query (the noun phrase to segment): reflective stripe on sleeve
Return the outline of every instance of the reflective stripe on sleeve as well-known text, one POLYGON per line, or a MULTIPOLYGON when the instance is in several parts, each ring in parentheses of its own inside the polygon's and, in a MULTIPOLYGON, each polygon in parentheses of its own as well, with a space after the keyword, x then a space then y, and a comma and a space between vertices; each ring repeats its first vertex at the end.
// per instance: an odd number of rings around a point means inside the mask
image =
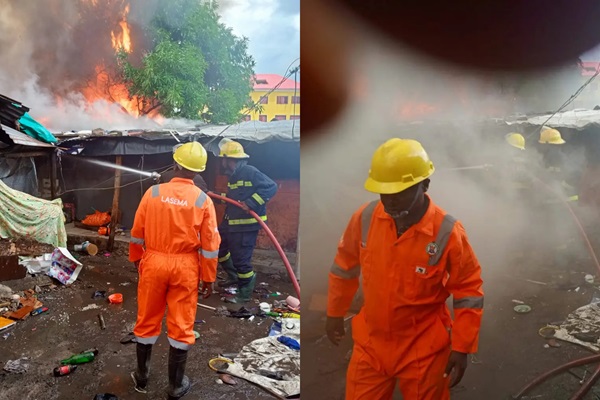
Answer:
POLYGON ((462 309, 466 308, 475 309, 483 309, 484 298, 479 296, 474 297, 467 297, 459 299, 455 299, 453 302, 453 309, 462 309))
POLYGON ((343 279, 354 279, 359 277, 361 272, 361 266, 357 265, 353 267, 348 270, 346 270, 334 263, 329 271, 333 274, 343 279))

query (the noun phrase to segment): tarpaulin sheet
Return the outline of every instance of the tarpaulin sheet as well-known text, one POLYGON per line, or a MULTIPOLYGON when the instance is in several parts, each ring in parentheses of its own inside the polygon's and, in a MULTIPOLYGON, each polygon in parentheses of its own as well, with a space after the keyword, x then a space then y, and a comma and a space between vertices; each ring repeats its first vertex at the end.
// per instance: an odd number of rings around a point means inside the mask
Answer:
POLYGON ((550 114, 544 115, 532 116, 525 119, 510 121, 506 121, 507 125, 516 125, 529 124, 535 126, 540 126, 545 125, 554 128, 567 128, 579 130, 583 129, 591 125, 600 125, 600 110, 592 110, 578 109, 574 110, 556 113, 555 115, 550 114))
POLYGON ((58 140, 42 125, 34 119, 26 112, 19 120, 20 127, 21 131, 25 132, 29 136, 46 143, 56 143, 58 140))
POLYGON ((300 395, 300 351, 292 349, 276 340, 280 336, 290 337, 300 342, 300 320, 284 318, 282 324, 282 331, 281 335, 267 337, 255 340, 242 348, 235 359, 233 364, 229 364, 225 372, 258 385, 280 398, 300 395), (281 375, 282 380, 267 378, 264 371, 281 375))
POLYGON ((28 194, 12 189, 0 180, 0 237, 17 239, 22 238, 34 239, 38 242, 52 245, 56 247, 66 247, 67 241, 67 236, 64 224, 63 205, 60 199, 49 201, 37 198, 28 194))

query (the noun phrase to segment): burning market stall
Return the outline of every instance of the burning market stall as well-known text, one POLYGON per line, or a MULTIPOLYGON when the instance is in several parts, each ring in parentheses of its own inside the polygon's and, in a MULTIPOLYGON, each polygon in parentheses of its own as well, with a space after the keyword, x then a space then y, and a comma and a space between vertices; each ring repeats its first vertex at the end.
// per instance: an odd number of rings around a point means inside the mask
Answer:
MULTIPOLYGON (((184 132, 168 131, 125 131, 110 135, 79 135, 62 140, 59 145, 67 150, 60 155, 59 167, 60 195, 66 204, 72 204, 74 209, 73 218, 78 221, 97 211, 110 211, 116 203, 121 227, 126 231, 131 228, 137 207, 143 194, 155 181, 151 172, 164 173, 173 165, 171 148, 178 143, 196 140, 205 145, 209 151, 207 170, 202 175, 211 190, 219 193, 227 191, 227 179, 220 171, 220 164, 212 152, 222 137, 240 141, 251 156, 250 163, 263 171, 279 184, 279 192, 269 204, 269 223, 285 251, 296 252, 299 208, 299 121, 281 121, 272 123, 247 122, 232 126, 223 132, 224 126, 210 126, 184 132), (107 167, 98 163, 122 164, 122 169, 107 167), (121 191, 115 197, 116 187, 121 191), (145 175, 137 171, 145 171, 145 175)), ((263 232, 259 239, 258 248, 271 248, 269 240, 263 232)), ((222 216, 224 206, 217 204, 218 217, 222 216)), ((67 135, 59 135, 62 139, 67 135)))

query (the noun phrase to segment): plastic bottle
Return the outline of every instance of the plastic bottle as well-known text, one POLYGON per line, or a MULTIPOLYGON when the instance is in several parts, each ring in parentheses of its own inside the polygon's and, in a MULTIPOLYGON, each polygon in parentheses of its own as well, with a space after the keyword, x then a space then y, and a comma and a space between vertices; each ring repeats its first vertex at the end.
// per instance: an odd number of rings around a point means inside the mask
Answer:
POLYGON ((88 363, 94 360, 95 356, 94 352, 85 352, 85 353, 74 355, 66 359, 62 360, 61 359, 61 364, 64 365, 76 365, 81 364, 88 363))
POLYGON ((60 367, 56 367, 53 372, 55 377, 63 376, 69 374, 78 368, 78 366, 76 365, 64 365, 60 367))
POLYGON ((47 311, 48 311, 48 307, 41 307, 39 308, 34 310, 29 314, 32 316, 38 315, 47 311))

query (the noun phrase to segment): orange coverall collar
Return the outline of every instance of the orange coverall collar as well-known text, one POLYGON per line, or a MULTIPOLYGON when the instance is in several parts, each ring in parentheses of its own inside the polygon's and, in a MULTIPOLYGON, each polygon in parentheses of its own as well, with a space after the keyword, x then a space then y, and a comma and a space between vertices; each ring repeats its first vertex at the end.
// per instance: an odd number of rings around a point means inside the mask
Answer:
MULTIPOLYGON (((435 210, 435 206, 429 195, 425 194, 425 195, 429 200, 429 205, 425 213, 419 222, 413 225, 414 229, 419 232, 432 237, 434 236, 434 226, 435 210)), ((376 215, 379 218, 388 219, 393 221, 392 217, 384 211, 383 204, 382 206, 381 200, 377 206, 376 215)))
POLYGON ((193 180, 184 178, 175 177, 171 179, 170 182, 175 182, 184 183, 192 185, 194 185, 194 184, 193 180))

